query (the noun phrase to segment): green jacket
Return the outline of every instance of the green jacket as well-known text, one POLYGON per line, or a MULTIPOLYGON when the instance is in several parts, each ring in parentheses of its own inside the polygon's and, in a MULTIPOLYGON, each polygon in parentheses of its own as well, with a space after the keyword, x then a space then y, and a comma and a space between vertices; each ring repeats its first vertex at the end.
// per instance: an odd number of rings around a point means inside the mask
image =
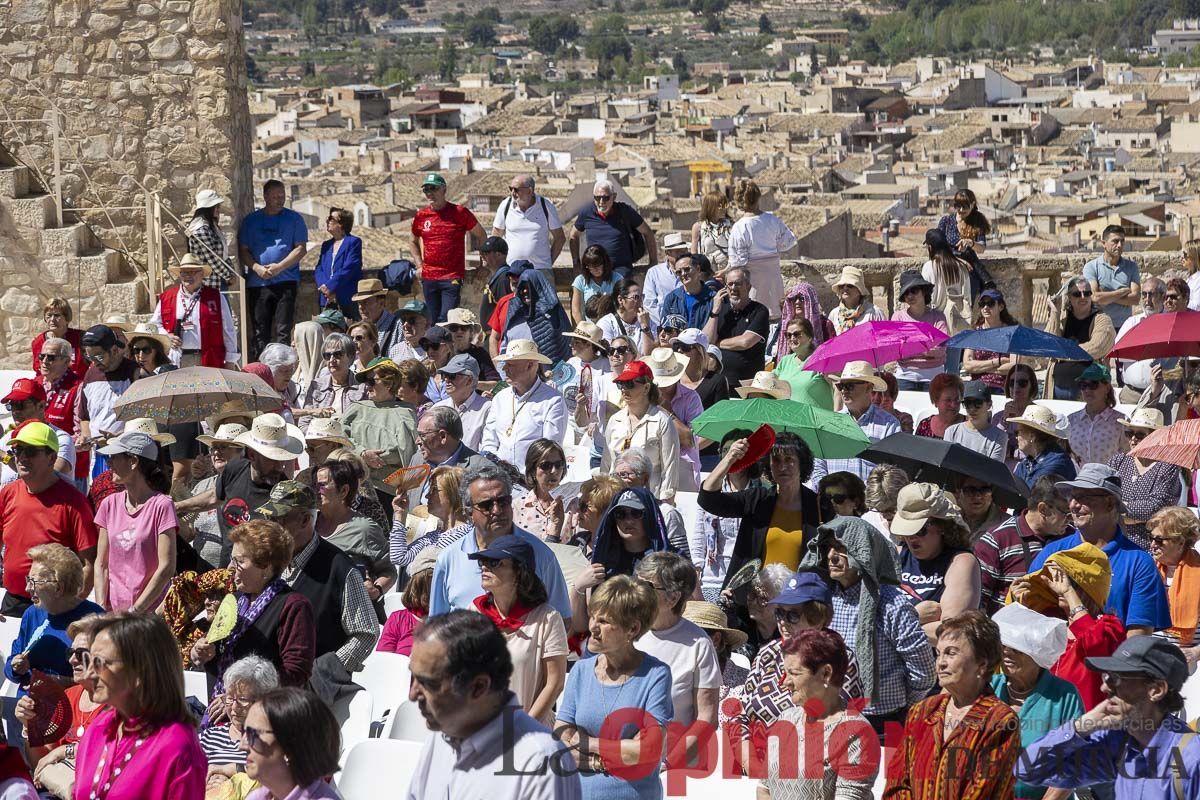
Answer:
POLYGON ((371 399, 353 402, 342 418, 342 423, 358 454, 371 450, 382 451, 381 457, 387 467, 371 470, 372 485, 390 495, 394 495, 395 489, 383 483, 383 479, 400 467, 408 464, 416 450, 416 415, 411 407, 399 401, 391 401, 379 406, 371 399))

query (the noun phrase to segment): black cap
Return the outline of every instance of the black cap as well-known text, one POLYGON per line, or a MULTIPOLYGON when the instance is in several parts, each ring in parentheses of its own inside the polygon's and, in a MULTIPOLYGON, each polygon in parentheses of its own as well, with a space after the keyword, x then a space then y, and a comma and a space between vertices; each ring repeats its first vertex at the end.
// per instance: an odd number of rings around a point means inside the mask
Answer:
POLYGON ((506 240, 501 237, 492 236, 487 238, 480 248, 480 253, 490 253, 495 252, 507 255, 509 249, 506 240))
POLYGON ((1137 675, 1165 680, 1171 690, 1179 691, 1189 676, 1187 661, 1178 646, 1162 639, 1147 635, 1130 637, 1121 643, 1110 657, 1091 657, 1085 659, 1085 664, 1092 670, 1117 674, 1137 675))
POLYGON ((497 559, 510 559, 523 562, 526 566, 535 567, 535 555, 531 544, 518 536, 510 534, 498 538, 484 549, 468 555, 470 560, 478 560, 482 558, 497 559))
POLYGON ((973 380, 966 383, 963 392, 963 400, 982 400, 991 401, 992 395, 990 387, 982 381, 977 380, 973 380))
POLYGON ((113 331, 108 327, 104 325, 96 325, 89 328, 82 336, 81 343, 85 346, 102 347, 100 348, 109 349, 119 344, 119 341, 113 331))
POLYGON ((419 340, 419 344, 422 349, 427 349, 431 346, 437 346, 451 342, 452 338, 451 334, 446 328, 439 326, 434 326, 419 340))

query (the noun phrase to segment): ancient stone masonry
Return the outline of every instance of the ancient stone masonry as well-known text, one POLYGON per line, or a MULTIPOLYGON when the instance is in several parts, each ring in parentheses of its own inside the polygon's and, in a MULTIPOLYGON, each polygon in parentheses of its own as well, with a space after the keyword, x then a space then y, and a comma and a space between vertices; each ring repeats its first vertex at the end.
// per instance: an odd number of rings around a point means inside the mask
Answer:
POLYGON ((0 0, 0 306, 6 325, 0 363, 30 363, 13 352, 23 334, 27 353, 29 330, 40 330, 40 309, 43 298, 64 294, 76 307, 77 325, 91 324, 113 313, 145 313, 150 302, 146 273, 146 191, 157 193, 162 200, 166 256, 186 251, 182 228, 190 219, 193 195, 198 188, 213 188, 231 200, 226 209, 237 219, 252 209, 251 138, 240 0, 0 0), (56 113, 61 123, 60 158, 64 203, 68 211, 59 227, 52 192, 55 174, 51 119, 56 113))

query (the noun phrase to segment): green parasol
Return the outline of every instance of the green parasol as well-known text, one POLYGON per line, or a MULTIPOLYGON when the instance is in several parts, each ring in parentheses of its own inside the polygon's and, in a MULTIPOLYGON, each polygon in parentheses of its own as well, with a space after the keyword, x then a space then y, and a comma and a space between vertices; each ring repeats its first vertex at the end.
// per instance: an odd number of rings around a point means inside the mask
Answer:
POLYGON ((768 424, 777 432, 790 432, 796 434, 807 443, 815 458, 852 458, 871 445, 870 440, 850 415, 835 412, 792 400, 755 398, 722 400, 706 410, 692 421, 692 429, 696 435, 719 442, 730 432, 738 429, 755 430, 762 424, 768 424))

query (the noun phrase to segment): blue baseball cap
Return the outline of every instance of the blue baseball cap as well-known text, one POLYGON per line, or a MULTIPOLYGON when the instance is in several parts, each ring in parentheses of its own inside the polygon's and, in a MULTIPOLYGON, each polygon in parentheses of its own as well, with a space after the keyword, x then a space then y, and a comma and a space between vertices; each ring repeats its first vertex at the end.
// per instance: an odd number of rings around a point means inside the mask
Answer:
POLYGON ((535 556, 532 546, 526 541, 520 537, 510 534, 498 538, 484 549, 468 555, 470 560, 491 559, 520 561, 530 567, 535 566, 535 556))
POLYGON ((816 572, 795 572, 785 583, 779 595, 770 600, 769 604, 790 605, 795 605, 811 601, 817 601, 832 605, 832 593, 830 587, 816 572))

